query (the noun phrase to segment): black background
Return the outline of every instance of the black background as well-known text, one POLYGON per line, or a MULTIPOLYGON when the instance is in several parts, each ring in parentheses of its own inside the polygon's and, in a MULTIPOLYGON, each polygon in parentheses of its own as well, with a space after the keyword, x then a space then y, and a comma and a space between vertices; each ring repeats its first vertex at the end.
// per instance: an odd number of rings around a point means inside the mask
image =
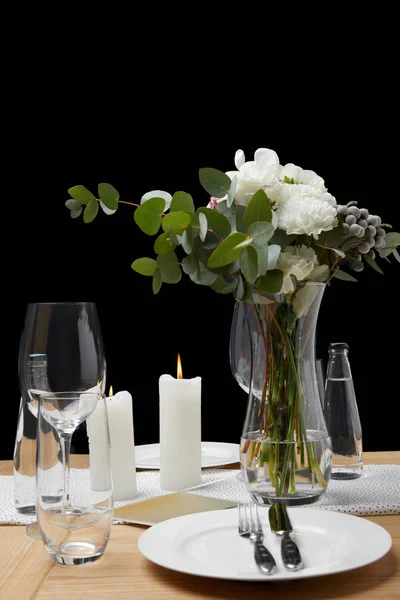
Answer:
MULTIPOLYGON (((135 439, 137 444, 158 442, 158 377, 165 372, 175 376, 177 353, 181 353, 184 377, 202 376, 202 440, 239 442, 247 398, 230 373, 228 349, 233 299, 193 283, 184 275, 179 285, 164 285, 157 296, 153 296, 150 279, 133 272, 130 266, 135 258, 152 255, 153 240, 136 228, 131 207, 122 205, 113 217, 101 212, 91 225, 70 218, 64 205, 69 187, 81 183, 95 192, 100 181, 114 184, 123 200, 139 203, 143 193, 155 189, 191 192, 196 207, 207 203, 208 197, 198 182, 198 168, 209 166, 225 171, 234 169, 234 152, 241 147, 250 161, 257 147, 274 148, 282 163, 290 162, 317 172, 340 204, 355 200, 400 231, 397 142, 399 129, 390 50, 385 46, 378 58, 375 50, 364 47, 360 63, 360 48, 355 46, 353 58, 325 57, 322 71, 314 54, 295 64, 283 64, 276 59, 237 63, 233 49, 228 63, 220 63, 206 44, 189 57, 179 48, 174 56, 164 56, 163 40, 159 40, 156 60, 145 45, 131 41, 130 60, 121 65, 122 52, 112 59, 104 52, 84 59, 79 77, 76 70, 81 57, 64 54, 63 59, 44 65, 40 59, 49 53, 31 58, 28 51, 18 72, 10 79, 9 110, 3 113, 4 190, 2 214, 3 248, 2 316, 3 320, 3 426, 0 441, 0 459, 12 458, 19 399, 17 368, 18 348, 27 303, 39 301, 95 301, 98 308, 107 357, 107 389, 128 390, 133 396, 135 439)), ((393 416, 398 404, 398 296, 400 265, 392 258, 391 264, 378 260, 385 273, 383 277, 367 267, 356 284, 335 280, 325 293, 318 323, 317 354, 326 361, 328 342, 347 341, 364 437, 364 450, 400 450, 399 428, 393 416)))

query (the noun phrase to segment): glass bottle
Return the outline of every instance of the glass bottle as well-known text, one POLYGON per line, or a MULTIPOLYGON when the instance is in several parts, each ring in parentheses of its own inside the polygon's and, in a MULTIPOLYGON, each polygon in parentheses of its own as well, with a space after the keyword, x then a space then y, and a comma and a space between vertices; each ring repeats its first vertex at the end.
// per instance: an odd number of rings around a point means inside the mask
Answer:
POLYGON ((363 472, 362 445, 362 432, 349 360, 348 356, 349 346, 345 343, 329 343, 327 373, 325 385, 324 414, 327 427, 332 442, 332 465, 331 478, 343 480, 348 479, 355 479, 361 476, 363 472))

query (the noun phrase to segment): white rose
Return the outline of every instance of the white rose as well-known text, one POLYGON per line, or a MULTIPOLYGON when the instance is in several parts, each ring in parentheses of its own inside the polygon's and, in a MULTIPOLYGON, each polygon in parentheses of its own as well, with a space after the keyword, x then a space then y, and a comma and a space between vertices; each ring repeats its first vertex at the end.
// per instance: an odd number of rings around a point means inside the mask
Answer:
POLYGON ((235 165, 239 171, 231 171, 226 173, 232 180, 235 175, 237 178, 237 188, 235 196, 236 201, 242 205, 247 206, 251 198, 259 189, 263 189, 272 200, 274 195, 274 188, 278 183, 280 176, 281 165, 279 165, 279 159, 275 151, 265 148, 259 148, 254 155, 254 161, 245 162, 245 156, 242 150, 237 151, 235 157, 235 165))
POLYGON ((278 222, 278 227, 282 229, 288 234, 301 234, 312 235, 316 240, 321 232, 332 230, 337 224, 336 200, 332 195, 326 192, 321 192, 312 186, 306 185, 286 184, 282 184, 279 189, 279 198, 277 210, 278 222))
POLYGON ((301 246, 288 246, 280 254, 276 266, 277 269, 283 271, 283 281, 280 293, 287 293, 293 291, 294 287, 291 275, 294 275, 298 281, 304 280, 318 264, 318 259, 313 249, 303 245, 301 246))

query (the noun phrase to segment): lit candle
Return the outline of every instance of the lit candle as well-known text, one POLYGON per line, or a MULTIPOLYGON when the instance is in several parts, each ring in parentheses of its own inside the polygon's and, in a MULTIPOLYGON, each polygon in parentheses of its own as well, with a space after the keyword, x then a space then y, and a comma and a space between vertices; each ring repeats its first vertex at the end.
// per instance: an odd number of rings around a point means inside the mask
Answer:
MULTIPOLYGON (((113 395, 112 387, 110 387, 110 396, 106 398, 111 450, 111 466, 115 501, 128 500, 133 498, 137 492, 134 435, 132 403, 132 395, 126 391, 121 391, 113 395)), ((92 489, 97 490, 101 489, 104 482, 104 461, 102 448, 96 444, 96 413, 98 406, 88 419, 89 427, 89 441, 91 470, 91 483, 92 489)))
POLYGON ((169 375, 161 375, 159 381, 160 436, 160 486, 162 490, 175 491, 181 490, 201 483, 201 378, 183 379, 180 357, 178 354, 177 380, 169 375))

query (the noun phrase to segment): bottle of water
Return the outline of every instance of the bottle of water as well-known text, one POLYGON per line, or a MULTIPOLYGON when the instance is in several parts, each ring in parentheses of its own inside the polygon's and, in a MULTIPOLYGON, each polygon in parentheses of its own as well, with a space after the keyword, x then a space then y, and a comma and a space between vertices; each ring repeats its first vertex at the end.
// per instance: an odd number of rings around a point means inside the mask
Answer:
POLYGON ((348 355, 349 347, 346 343, 329 343, 327 373, 325 385, 324 414, 327 427, 331 439, 333 456, 331 478, 344 480, 359 478, 363 472, 362 445, 362 431, 348 355))

